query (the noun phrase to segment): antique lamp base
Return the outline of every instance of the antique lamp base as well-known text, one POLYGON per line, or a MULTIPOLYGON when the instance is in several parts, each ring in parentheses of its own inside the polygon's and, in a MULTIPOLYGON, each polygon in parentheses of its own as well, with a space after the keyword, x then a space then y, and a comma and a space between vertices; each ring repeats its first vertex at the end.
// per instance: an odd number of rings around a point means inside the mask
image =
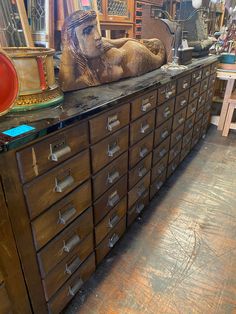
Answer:
POLYGON ((162 70, 168 73, 169 72, 175 72, 182 71, 188 69, 188 67, 184 65, 179 65, 175 57, 174 60, 171 62, 166 64, 161 67, 162 70))

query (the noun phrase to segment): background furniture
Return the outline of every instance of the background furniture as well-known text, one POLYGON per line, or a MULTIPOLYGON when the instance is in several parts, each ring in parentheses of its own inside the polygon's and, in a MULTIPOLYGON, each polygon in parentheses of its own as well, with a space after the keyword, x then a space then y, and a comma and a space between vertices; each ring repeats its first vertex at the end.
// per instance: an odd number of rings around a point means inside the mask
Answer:
POLYGON ((234 112, 234 111, 236 108, 236 97, 235 93, 233 93, 228 100, 228 110, 226 115, 225 122, 222 135, 224 136, 228 136, 229 130, 231 128, 231 124, 234 112))

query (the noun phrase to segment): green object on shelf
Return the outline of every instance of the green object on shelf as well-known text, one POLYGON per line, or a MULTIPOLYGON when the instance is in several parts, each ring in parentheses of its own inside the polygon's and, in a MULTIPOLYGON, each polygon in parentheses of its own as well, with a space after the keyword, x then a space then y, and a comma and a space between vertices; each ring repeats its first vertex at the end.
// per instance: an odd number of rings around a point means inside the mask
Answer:
POLYGON ((223 54, 222 53, 219 57, 219 59, 220 63, 233 64, 235 63, 236 59, 236 58, 235 54, 227 53, 223 54))

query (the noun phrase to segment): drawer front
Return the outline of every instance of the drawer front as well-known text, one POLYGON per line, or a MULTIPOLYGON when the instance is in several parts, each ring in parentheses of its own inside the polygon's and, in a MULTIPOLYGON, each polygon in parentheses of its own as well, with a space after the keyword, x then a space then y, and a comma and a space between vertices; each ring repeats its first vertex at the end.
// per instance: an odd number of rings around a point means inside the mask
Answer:
POLYGON ((99 245, 96 249, 96 259, 98 265, 110 251, 115 245, 117 243, 124 233, 126 229, 126 217, 124 217, 116 226, 106 237, 99 245))
POLYGON ((137 217, 144 209, 149 203, 149 190, 147 190, 145 194, 128 210, 127 215, 127 226, 130 226, 137 217))
POLYGON ((157 92, 156 90, 149 93, 143 95, 131 101, 131 120, 134 120, 156 107, 157 99, 157 92))
POLYGON ((204 67, 202 71, 202 79, 206 78, 207 77, 211 74, 211 65, 204 67))
POLYGON ((201 130, 201 135, 202 137, 206 136, 208 128, 208 123, 204 124, 203 123, 201 130))
POLYGON ((89 119, 90 133, 90 140, 93 145, 95 143, 107 136, 113 133, 121 128, 125 126, 129 123, 130 110, 130 106, 129 104, 125 104, 123 105, 118 107, 112 110, 110 110, 90 120, 89 119))
POLYGON ((184 128, 184 124, 181 126, 172 133, 171 138, 171 142, 170 146, 171 148, 178 142, 182 140, 183 136, 184 128))
POLYGON ((160 176, 166 173, 166 170, 168 162, 168 154, 166 154, 166 156, 162 159, 152 168, 151 177, 151 183, 152 183, 160 176))
POLYGON ((129 189, 130 189, 141 179, 148 173, 151 167, 152 161, 152 155, 150 152, 150 154, 138 163, 133 169, 129 171, 129 189))
POLYGON ((218 61, 216 62, 211 65, 211 73, 215 73, 217 71, 218 61))
POLYGON ((200 93, 206 92, 208 88, 208 84, 209 80, 207 77, 206 79, 202 80, 200 84, 200 93))
POLYGON ((179 153, 180 153, 182 144, 180 141, 179 143, 178 143, 170 150, 169 155, 169 161, 167 162, 171 163, 174 159, 175 158, 176 158, 179 153))
POLYGON ((184 135, 188 133, 193 127, 195 119, 195 114, 193 115, 188 119, 186 120, 184 128, 184 135))
POLYGON ((203 117, 202 121, 202 125, 208 124, 210 119, 210 114, 211 116, 210 112, 206 112, 203 117))
POLYGON ((116 183, 123 175, 127 173, 128 165, 128 153, 126 152, 119 157, 94 176, 92 179, 93 185, 93 194, 94 200, 95 200, 116 183))
POLYGON ((64 285, 50 301, 48 304, 49 313, 54 314, 58 314, 59 312, 60 314, 63 309, 76 294, 79 290, 83 284, 85 282, 89 279, 95 270, 96 266, 95 265, 95 256, 93 253, 79 268, 74 274, 64 285))
POLYGON ((115 207, 126 194, 127 192, 127 175, 123 177, 112 187, 102 196, 94 203, 94 216, 95 224, 97 224, 111 209, 115 207))
POLYGON ((10 301, 8 297, 8 296, 4 283, 0 283, 0 313, 3 314, 9 314, 13 313, 12 309, 11 308, 10 301))
POLYGON ((177 94, 179 94, 184 91, 188 89, 190 86, 191 78, 191 74, 187 75, 182 78, 178 79, 177 84, 177 94))
POLYGON ((187 108, 186 106, 185 108, 180 111, 179 112, 175 114, 173 121, 173 128, 172 126, 173 131, 177 129, 180 126, 184 124, 186 118, 187 108))
POLYGON ((150 171, 146 176, 137 183, 128 194, 128 208, 132 207, 135 202, 145 194, 149 187, 150 183, 150 171))
POLYGON ((165 182, 166 180, 166 171, 160 175, 152 184, 150 188, 150 199, 151 199, 155 196, 156 192, 157 194, 165 182))
POLYGON ((73 256, 68 256, 62 261, 42 280, 45 293, 46 300, 48 301, 65 282, 76 272, 81 265, 86 259, 93 251, 94 247, 93 240, 93 232, 84 239, 76 249, 73 256))
POLYGON ((202 107, 205 103, 206 101, 206 94, 207 96, 206 92, 202 94, 201 94, 198 99, 198 108, 202 107))
POLYGON ((192 87, 191 87, 189 95, 189 102, 191 102, 199 96, 200 88, 200 83, 197 84, 192 87))
POLYGON ((151 133, 139 142, 132 147, 129 151, 129 167, 130 169, 134 167, 134 166, 151 152, 153 148, 153 132, 151 133))
POLYGON ((198 103, 198 99, 196 99, 188 105, 187 110, 187 115, 186 117, 187 119, 191 116, 197 111, 198 103))
POLYGON ((93 220, 92 209, 90 208, 79 217, 66 229, 59 235, 48 244, 37 254, 41 273, 43 277, 51 270, 62 260, 66 257, 73 256, 75 250, 84 238, 93 231, 93 220))
POLYGON ((197 144, 200 138, 200 135, 199 134, 195 134, 197 135, 193 136, 192 140, 191 147, 192 148, 197 144))
POLYGON ((35 245, 37 250, 41 248, 54 237, 60 232, 64 229, 76 218, 86 209, 90 206, 92 202, 91 189, 91 185, 90 181, 88 181, 72 192, 67 196, 57 203, 44 213, 35 219, 32 223, 32 228, 35 245))
POLYGON ((79 185, 89 178, 90 174, 90 166, 89 151, 85 150, 74 157, 65 162, 43 175, 24 185, 24 192, 30 216, 30 218, 34 218, 46 209, 61 199, 79 185), (37 200, 40 194, 40 201, 37 200))
POLYGON ((173 118, 170 119, 164 123, 159 127, 155 130, 154 147, 158 146, 161 142, 165 140, 169 135, 170 137, 172 126, 173 118))
POLYGON ((182 146, 184 149, 187 145, 191 144, 192 137, 193 131, 193 129, 192 129, 183 137, 182 146))
POLYGON ((180 162, 180 155, 181 154, 177 155, 175 159, 170 163, 167 169, 167 178, 169 178, 169 177, 177 168, 180 162))
POLYGON ((207 91, 206 96, 206 100, 212 100, 213 96, 213 88, 211 88, 207 91))
POLYGON ((126 214, 127 208, 127 197, 124 197, 102 220, 95 228, 95 237, 96 247, 107 235, 119 222, 126 214))
POLYGON ((87 123, 82 123, 78 125, 71 128, 69 128, 32 145, 20 151, 16 154, 18 164, 21 180, 23 183, 27 182, 51 169, 67 159, 88 147, 89 143, 88 134, 88 128, 87 123))
POLYGON ((191 80, 191 86, 192 86, 201 81, 202 77, 202 69, 198 69, 200 70, 196 70, 192 73, 191 80))
POLYGON ((153 110, 147 114, 144 116, 143 116, 134 122, 130 125, 130 145, 132 145, 134 144, 143 138, 152 131, 153 131, 155 124, 155 110, 153 110))
POLYGON ((187 90, 176 97, 175 108, 175 112, 177 112, 184 108, 186 105, 187 107, 189 95, 189 90, 187 90))
POLYGON ((191 141, 182 149, 180 157, 180 162, 182 162, 186 157, 189 153, 191 149, 191 141))
POLYGON ((121 130, 115 133, 111 136, 100 142, 96 144, 91 147, 92 165, 93 173, 95 173, 112 161, 123 153, 128 149, 129 131, 128 127, 126 127, 121 130))
POLYGON ((202 120, 201 120, 195 124, 193 130, 193 137, 195 137, 197 135, 201 136, 200 135, 201 128, 202 120))
POLYGON ((160 125, 166 121, 172 116, 173 116, 174 110, 174 104, 175 100, 174 98, 169 101, 166 102, 157 108, 156 113, 156 127, 160 126, 160 125))
POLYGON ((205 106, 203 108, 203 112, 204 114, 209 111, 211 111, 211 106, 212 102, 213 101, 209 100, 207 102, 206 100, 205 106))
POLYGON ((209 77, 209 82, 208 87, 210 88, 214 88, 216 80, 216 75, 214 74, 209 77))
POLYGON ((154 165, 159 161, 168 153, 170 144, 170 137, 169 137, 157 147, 154 149, 153 154, 153 165, 154 165))
POLYGON ((158 99, 157 104, 159 105, 168 100, 176 95, 176 81, 175 81, 168 83, 164 85, 158 89, 158 99))
POLYGON ((202 107, 198 109, 196 113, 196 119, 194 120, 199 121, 201 119, 202 119, 204 112, 204 107, 202 107))

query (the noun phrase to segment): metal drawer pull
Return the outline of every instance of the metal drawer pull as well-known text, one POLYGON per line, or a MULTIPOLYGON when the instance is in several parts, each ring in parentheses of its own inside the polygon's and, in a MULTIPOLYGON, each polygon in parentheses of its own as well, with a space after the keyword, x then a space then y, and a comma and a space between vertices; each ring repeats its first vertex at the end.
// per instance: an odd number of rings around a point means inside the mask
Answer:
POLYGON ((169 135, 169 131, 167 130, 166 130, 161 134, 161 138, 163 139, 165 138, 169 135))
POLYGON ((139 177, 143 177, 147 172, 147 169, 143 166, 138 169, 138 173, 139 177))
POLYGON ((77 282, 72 288, 70 285, 68 289, 69 295, 73 296, 77 295, 76 294, 79 290, 83 284, 83 281, 80 277, 77 282))
POLYGON ((166 109, 169 111, 165 111, 163 114, 164 117, 166 118, 170 116, 171 114, 171 112, 169 108, 166 109))
POLYGON ((120 219, 118 215, 116 214, 114 217, 109 219, 108 227, 109 226, 111 228, 112 228, 118 223, 119 219, 120 219))
MULTIPOLYGON (((67 145, 60 149, 54 152, 51 152, 50 156, 49 154, 49 159, 52 161, 58 162, 61 157, 63 157, 68 154, 71 153, 71 149, 70 146, 67 145)), ((51 149, 52 151, 52 148, 51 149)))
POLYGON ((143 133, 147 133, 146 132, 150 127, 150 126, 147 122, 145 125, 141 125, 140 133, 145 134, 143 133))
POLYGON ((108 117, 107 127, 108 131, 112 132, 114 128, 118 127, 120 124, 120 122, 117 115, 113 115, 115 116, 108 117))
POLYGON ((197 98, 198 92, 194 92, 193 95, 194 99, 196 96, 197 98))
POLYGON ((184 88, 182 89, 186 89, 188 87, 188 83, 186 82, 185 82, 182 87, 184 88))
POLYGON ((174 150, 174 154, 173 152, 174 156, 175 157, 178 155, 179 151, 174 150))
POLYGON ((80 238, 77 234, 75 235, 70 239, 69 238, 68 242, 66 242, 64 241, 63 251, 67 253, 69 253, 74 247, 80 243, 80 238))
POLYGON ((148 149, 145 147, 140 149, 140 154, 139 154, 141 158, 144 158, 147 154, 148 153, 148 149))
POLYGON ((180 103, 180 106, 184 106, 187 102, 186 100, 182 100, 180 103))
POLYGON ((188 127, 189 129, 193 127, 193 123, 191 121, 188 125, 188 127))
POLYGON ((117 143, 116 141, 115 143, 114 143, 110 145, 108 145, 108 156, 110 157, 114 157, 114 155, 120 151, 120 148, 118 144, 117 143))
POLYGON ((165 152, 167 152, 165 148, 164 148, 159 152, 159 156, 162 157, 167 153, 165 152))
POLYGON ((210 73, 208 70, 205 75, 208 76, 210 73))
POLYGON ((206 83, 203 87, 204 90, 206 90, 208 85, 206 83))
POLYGON ((140 203, 136 205, 136 211, 139 215, 141 213, 144 208, 145 207, 143 203, 140 203))
POLYGON ((191 113, 197 112, 196 111, 196 107, 194 107, 191 109, 191 113))
POLYGON ((119 234, 118 236, 115 232, 109 240, 109 248, 113 248, 115 244, 119 241, 119 234))
POLYGON ((182 134, 178 134, 176 137, 176 141, 178 141, 182 138, 182 134))
POLYGON ((68 176, 62 181, 58 181, 58 179, 54 180, 56 181, 55 191, 59 193, 63 193, 66 189, 73 185, 74 181, 75 182, 74 178, 70 175, 68 176))
POLYGON ((185 120, 184 117, 181 117, 178 121, 179 124, 182 124, 184 121, 185 120))
POLYGON ((113 184, 120 176, 119 172, 117 171, 115 171, 110 174, 109 172, 107 180, 109 184, 113 184))
POLYGON ((108 202, 107 205, 111 207, 113 207, 118 203, 120 199, 119 195, 117 191, 115 191, 115 192, 111 194, 108 198, 108 202))
POLYGON ((143 184, 139 186, 137 192, 138 196, 140 197, 145 193, 146 189, 144 185, 145 184, 143 184))
POLYGON ((149 102, 145 104, 142 104, 141 109, 142 112, 145 112, 152 107, 152 104, 149 102))
POLYGON ((173 171, 176 169, 177 165, 175 164, 173 164, 171 168, 172 168, 172 172, 173 171))
POLYGON ((60 210, 59 213, 59 217, 58 224, 66 225, 72 218, 72 217, 76 215, 77 212, 75 208, 73 207, 70 208, 63 213, 62 214, 60 210))
POLYGON ((161 181, 156 184, 156 189, 159 190, 160 190, 161 186, 162 188, 163 182, 161 181))
POLYGON ((164 165, 161 165, 158 169, 158 174, 162 174, 165 169, 164 165))
POLYGON ((65 273, 69 275, 72 275, 77 269, 81 264, 81 261, 79 257, 77 257, 69 264, 70 265, 66 264, 65 273))
POLYGON ((171 97, 173 93, 172 91, 169 91, 165 93, 165 96, 167 99, 171 97))

